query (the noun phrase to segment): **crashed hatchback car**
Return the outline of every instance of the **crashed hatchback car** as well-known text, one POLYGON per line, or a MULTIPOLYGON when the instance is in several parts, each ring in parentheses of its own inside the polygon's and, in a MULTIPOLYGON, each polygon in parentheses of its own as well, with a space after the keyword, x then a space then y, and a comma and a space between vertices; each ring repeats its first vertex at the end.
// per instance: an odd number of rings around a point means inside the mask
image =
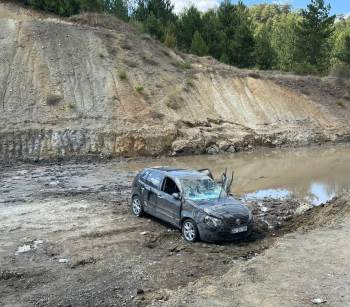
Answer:
POLYGON ((213 180, 210 170, 204 170, 200 171, 166 167, 158 167, 156 168, 146 168, 140 171, 136 176, 132 185, 132 193, 131 206, 133 214, 139 217, 144 213, 152 215, 181 229, 184 239, 190 242, 194 242, 200 239, 208 242, 233 240, 247 237, 251 232, 253 224, 251 211, 244 205, 233 197, 229 192, 230 186, 233 180, 226 176, 226 171, 223 175, 221 184, 213 180))

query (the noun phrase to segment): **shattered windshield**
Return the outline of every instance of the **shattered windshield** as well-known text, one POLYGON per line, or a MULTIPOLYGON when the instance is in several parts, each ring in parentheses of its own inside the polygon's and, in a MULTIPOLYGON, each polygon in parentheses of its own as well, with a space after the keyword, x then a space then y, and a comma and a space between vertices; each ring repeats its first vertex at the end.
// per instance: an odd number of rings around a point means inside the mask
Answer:
POLYGON ((226 195, 225 191, 223 190, 221 186, 214 181, 208 177, 203 177, 201 178, 186 178, 180 179, 183 191, 184 198, 196 201, 197 200, 208 200, 215 199, 221 197, 225 197, 226 195))

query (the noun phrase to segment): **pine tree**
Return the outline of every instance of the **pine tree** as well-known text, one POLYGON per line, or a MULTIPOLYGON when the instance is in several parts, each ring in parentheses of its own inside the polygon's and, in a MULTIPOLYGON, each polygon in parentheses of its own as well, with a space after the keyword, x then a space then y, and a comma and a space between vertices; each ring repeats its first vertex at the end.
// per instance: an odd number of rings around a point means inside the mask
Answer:
POLYGON ((157 19, 155 15, 151 12, 147 19, 145 23, 145 28, 148 33, 159 40, 163 40, 164 33, 162 25, 159 19, 157 19))
POLYGON ((208 10, 202 17, 202 29, 201 34, 208 47, 208 53, 219 61, 223 52, 225 39, 225 34, 220 27, 219 19, 215 10, 208 10))
POLYGON ((128 8, 128 1, 124 0, 104 0, 104 4, 103 5, 106 12, 119 18, 125 21, 126 21, 129 19, 128 8))
POLYGON ((237 5, 232 4, 229 0, 225 0, 220 6, 218 10, 218 16, 220 24, 220 28, 224 33, 225 40, 223 44, 223 48, 222 52, 227 56, 230 64, 239 67, 250 67, 254 65, 254 40, 253 31, 249 14, 249 12, 243 2, 239 1, 237 5))
POLYGON ((270 35, 271 39, 271 44, 276 54, 276 58, 275 69, 283 71, 293 71, 295 64, 296 44, 297 36, 296 31, 300 17, 297 13, 289 13, 288 14, 280 16, 274 19, 272 23, 270 35))
POLYGON ((165 26, 168 22, 173 22, 176 20, 176 16, 173 11, 174 11, 174 7, 171 2, 171 0, 138 0, 137 6, 134 12, 133 11, 133 16, 136 20, 144 22, 148 19, 152 13, 156 19, 160 21, 161 24, 165 26))
MULTIPOLYGON (((103 9, 103 5, 102 0, 80 0, 80 10, 82 11, 97 12, 101 12, 103 9)), ((61 1, 56 1, 59 2, 61 1)))
POLYGON ((199 56, 203 56, 208 54, 208 48, 200 33, 197 31, 196 31, 193 36, 190 51, 192 51, 190 52, 199 56))
POLYGON ((83 0, 64 0, 60 1, 50 0, 27 0, 23 2, 37 9, 52 12, 59 15, 64 16, 68 16, 79 13, 81 9, 81 1, 83 0))
POLYGON ((276 59, 276 54, 274 49, 271 44, 271 39, 270 35, 271 31, 271 27, 267 24, 263 24, 258 31, 255 40, 256 40, 255 47, 255 58, 256 64, 259 69, 267 70, 272 68, 275 63, 276 59))
POLYGON ((190 51, 193 37, 197 30, 200 34, 202 30, 202 22, 201 15, 197 8, 192 6, 184 10, 184 11, 180 16, 180 18, 177 23, 177 31, 176 29, 178 45, 181 49, 185 51, 190 51))
POLYGON ((306 9, 301 12, 302 19, 297 29, 297 43, 296 60, 297 64, 295 71, 303 73, 306 67, 306 72, 325 73, 330 65, 331 45, 331 41, 330 41, 334 28, 335 15, 330 16, 330 5, 325 5, 324 0, 311 0, 311 2, 306 9))

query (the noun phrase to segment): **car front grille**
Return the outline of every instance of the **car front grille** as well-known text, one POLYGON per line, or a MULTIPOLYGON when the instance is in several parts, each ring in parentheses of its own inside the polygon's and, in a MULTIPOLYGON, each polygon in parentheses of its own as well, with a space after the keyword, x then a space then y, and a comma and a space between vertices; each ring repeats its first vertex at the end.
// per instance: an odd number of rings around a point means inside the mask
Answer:
POLYGON ((225 220, 225 224, 230 227, 232 227, 246 225, 248 224, 248 221, 249 217, 245 215, 234 215, 236 216, 226 219, 225 220))

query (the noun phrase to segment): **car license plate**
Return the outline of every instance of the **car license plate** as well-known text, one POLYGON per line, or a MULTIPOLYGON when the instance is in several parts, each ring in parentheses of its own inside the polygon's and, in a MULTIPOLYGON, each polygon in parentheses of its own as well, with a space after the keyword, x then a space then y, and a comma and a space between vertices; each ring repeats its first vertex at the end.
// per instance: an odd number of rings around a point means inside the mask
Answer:
POLYGON ((243 232, 247 231, 248 227, 247 229, 247 226, 240 226, 242 227, 237 227, 232 229, 231 232, 234 234, 243 232))

